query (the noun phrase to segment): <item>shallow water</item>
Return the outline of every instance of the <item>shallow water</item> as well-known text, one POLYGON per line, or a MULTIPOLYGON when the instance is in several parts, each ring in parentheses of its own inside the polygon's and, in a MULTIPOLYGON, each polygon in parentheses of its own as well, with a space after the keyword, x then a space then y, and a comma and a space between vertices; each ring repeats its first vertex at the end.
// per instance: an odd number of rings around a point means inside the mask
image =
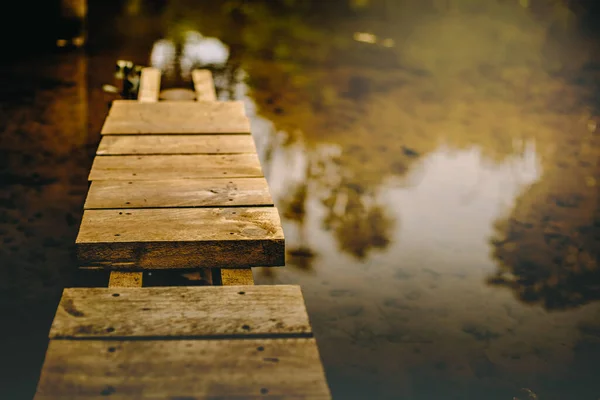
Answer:
POLYGON ((114 96, 100 91, 103 83, 112 83, 113 62, 119 57, 146 64, 152 59, 168 68, 166 86, 189 84, 177 68, 150 54, 157 41, 182 46, 186 31, 196 31, 225 43, 230 51, 227 63, 215 71, 220 99, 244 99, 270 189, 282 217, 288 251, 286 268, 256 270, 257 282, 301 284, 334 398, 431 399, 598 399, 600 394, 596 371, 600 352, 599 202, 598 63, 592 56, 599 40, 587 30, 581 13, 572 14, 564 7, 544 7, 542 1, 480 2, 397 2, 382 11, 378 2, 353 14, 327 4, 318 16, 306 9, 220 2, 148 4, 132 1, 122 6, 90 1, 89 53, 44 54, 35 65, 25 62, 4 68, 11 95, 2 97, 2 219, 1 288, 4 319, 13 326, 2 344, 5 393, 14 398, 32 391, 44 351, 44 340, 62 286, 76 284, 72 250, 87 185, 85 181, 107 105, 114 96))

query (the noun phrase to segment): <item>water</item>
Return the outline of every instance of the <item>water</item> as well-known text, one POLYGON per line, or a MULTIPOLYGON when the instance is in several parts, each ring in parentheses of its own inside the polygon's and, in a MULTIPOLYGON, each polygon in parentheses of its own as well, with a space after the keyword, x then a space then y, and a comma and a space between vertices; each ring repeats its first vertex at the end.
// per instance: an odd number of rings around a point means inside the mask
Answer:
MULTIPOLYGON (((257 282, 301 284, 334 397, 370 399, 598 399, 597 365, 600 354, 600 273, 598 269, 600 150, 597 127, 597 37, 586 13, 541 1, 483 1, 415 2, 352 2, 358 10, 347 10, 342 2, 329 2, 316 14, 307 2, 288 7, 231 1, 190 3, 89 2, 89 52, 48 55, 29 70, 31 84, 10 86, 18 100, 3 99, 2 172, 3 189, 2 311, 11 324, 2 387, 15 398, 33 388, 45 344, 44 340, 62 285, 75 283, 71 252, 87 184, 85 179, 110 95, 100 92, 103 83, 111 83, 114 60, 120 57, 144 64, 163 58, 150 56, 156 43, 171 43, 174 53, 186 48, 185 38, 203 36, 228 47, 228 61, 214 70, 221 99, 244 99, 269 187, 282 217, 288 251, 286 268, 256 270, 257 282)), ((196 46, 182 64, 163 64, 170 72, 167 85, 189 84, 185 73, 194 57, 215 60, 214 53, 199 56, 196 46)))

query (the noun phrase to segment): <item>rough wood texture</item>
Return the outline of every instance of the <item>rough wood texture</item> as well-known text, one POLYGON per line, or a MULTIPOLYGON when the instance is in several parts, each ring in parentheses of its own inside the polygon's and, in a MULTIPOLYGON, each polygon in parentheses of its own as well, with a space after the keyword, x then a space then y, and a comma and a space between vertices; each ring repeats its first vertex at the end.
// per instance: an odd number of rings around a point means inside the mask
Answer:
POLYGON ((172 154, 222 154, 245 153, 256 153, 255 143, 251 135, 113 135, 106 135, 102 137, 96 155, 149 155, 172 154))
POLYGON ((92 181, 84 207, 84 209, 137 208, 197 207, 261 206, 273 206, 266 178, 235 178, 233 179, 190 179, 143 181, 92 181))
POLYGON ((161 77, 161 73, 159 69, 148 67, 142 69, 140 80, 140 84, 138 94, 138 101, 144 103, 153 102, 157 102, 159 97, 161 77))
POLYGON ((110 273, 108 288, 123 288, 138 287, 142 287, 143 273, 139 272, 123 272, 115 271, 110 273))
POLYGON ((196 94, 196 100, 201 101, 215 101, 217 100, 215 87, 212 74, 210 70, 202 70, 198 69, 192 71, 192 77, 196 94))
POLYGON ((228 268, 262 266, 280 266, 285 264, 284 237, 278 213, 275 207, 233 208, 188 208, 109 210, 85 210, 76 243, 80 264, 87 266, 102 266, 109 269, 157 269, 180 268, 228 268))
POLYGON ((287 285, 266 286, 230 286, 122 288, 87 288, 65 289, 50 331, 50 338, 100 338, 104 337, 123 338, 150 338, 193 337, 197 338, 253 336, 307 335, 312 333, 300 287, 287 285))
POLYGON ((102 134, 207 134, 250 133, 250 124, 248 119, 245 115, 244 104, 238 101, 218 102, 199 101, 195 102, 174 102, 140 103, 136 101, 117 100, 113 103, 102 129, 102 134))
POLYGON ((237 269, 223 269, 220 271, 221 277, 221 284, 224 286, 252 285, 254 284, 253 274, 251 268, 241 268, 237 269))
POLYGON ((331 399, 315 340, 305 339, 202 340, 142 341, 106 341, 102 340, 84 341, 51 340, 35 400, 61 399, 169 399, 173 400, 230 399, 331 399))
POLYGON ((236 154, 232 155, 159 155, 137 156, 99 156, 95 157, 88 180, 149 180, 172 179, 205 178, 259 177, 263 176, 260 162, 256 154, 236 154))

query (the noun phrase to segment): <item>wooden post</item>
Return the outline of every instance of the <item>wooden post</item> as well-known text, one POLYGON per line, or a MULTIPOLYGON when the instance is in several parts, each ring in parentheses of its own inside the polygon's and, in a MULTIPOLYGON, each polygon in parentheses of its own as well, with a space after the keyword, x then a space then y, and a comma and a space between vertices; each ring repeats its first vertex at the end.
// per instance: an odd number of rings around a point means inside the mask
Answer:
POLYGON ((217 99, 212 74, 209 70, 202 70, 198 69, 193 71, 192 72, 192 77, 196 94, 196 101, 216 101, 217 99))
POLYGON ((147 67, 142 69, 140 80, 140 83, 138 95, 138 101, 144 103, 153 102, 157 102, 159 98, 161 75, 160 70, 155 68, 147 67))
POLYGON ((220 269, 221 280, 221 284, 224 286, 249 285, 254 285, 253 275, 251 268, 241 268, 237 269, 220 269))
POLYGON ((142 287, 142 281, 143 273, 139 272, 125 272, 111 271, 110 275, 108 287, 111 288, 139 287, 142 287))

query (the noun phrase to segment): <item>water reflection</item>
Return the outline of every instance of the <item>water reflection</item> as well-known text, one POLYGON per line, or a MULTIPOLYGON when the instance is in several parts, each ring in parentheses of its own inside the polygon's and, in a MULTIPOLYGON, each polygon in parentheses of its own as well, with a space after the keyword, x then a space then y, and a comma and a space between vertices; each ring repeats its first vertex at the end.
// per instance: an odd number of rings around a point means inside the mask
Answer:
MULTIPOLYGON (((300 38, 298 26, 279 32, 275 61, 251 53, 238 55, 248 87, 238 82, 237 98, 246 98, 255 136, 273 196, 281 211, 289 249, 288 265, 311 274, 269 270, 262 282, 302 282, 335 394, 351 398, 418 398, 592 398, 600 392, 592 373, 598 350, 600 309, 597 303, 600 274, 598 270, 598 144, 594 104, 590 104, 590 77, 579 68, 588 62, 585 41, 579 44, 571 28, 573 14, 560 9, 554 21, 550 11, 540 9, 535 23, 523 5, 491 4, 488 9, 471 2, 471 12, 459 6, 446 15, 407 14, 423 23, 404 41, 403 33, 388 31, 380 37, 393 37, 395 47, 343 47, 342 39, 324 40, 316 33, 300 38), (303 47, 309 42, 317 47, 311 55, 303 47), (458 46, 468 35, 470 46, 458 46), (569 313, 550 312, 567 308, 569 313)), ((352 33, 368 31, 350 27, 338 31, 353 41, 352 33)), ((257 43, 243 43, 253 49, 257 43)))

